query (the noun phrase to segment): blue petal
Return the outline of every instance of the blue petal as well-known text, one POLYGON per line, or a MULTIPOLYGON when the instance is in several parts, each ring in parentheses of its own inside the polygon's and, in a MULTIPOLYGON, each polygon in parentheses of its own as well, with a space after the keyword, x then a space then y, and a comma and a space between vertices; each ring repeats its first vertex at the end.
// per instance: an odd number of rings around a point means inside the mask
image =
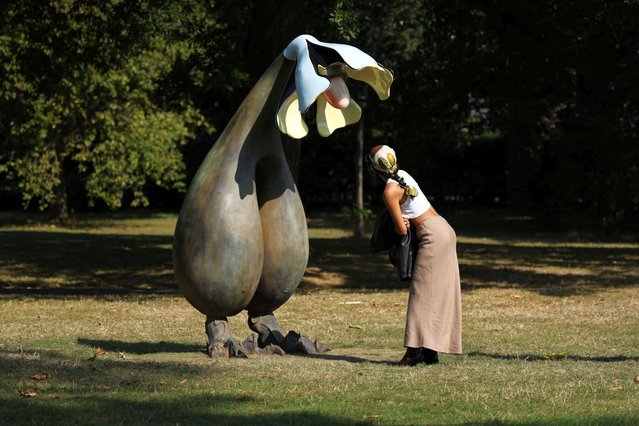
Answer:
POLYGON ((295 82, 299 100, 299 108, 301 112, 306 112, 312 103, 313 104, 318 96, 329 88, 330 82, 327 78, 318 75, 315 66, 311 60, 307 40, 312 41, 318 41, 314 37, 307 35, 302 35, 294 39, 283 52, 286 59, 297 61, 295 73, 295 82))

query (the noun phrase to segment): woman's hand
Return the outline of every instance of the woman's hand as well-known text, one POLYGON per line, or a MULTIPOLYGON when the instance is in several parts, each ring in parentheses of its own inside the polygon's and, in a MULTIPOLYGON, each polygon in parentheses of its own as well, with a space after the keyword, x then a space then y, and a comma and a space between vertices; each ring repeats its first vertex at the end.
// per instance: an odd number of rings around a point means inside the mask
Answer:
POLYGON ((408 218, 404 217, 403 216, 403 221, 406 228, 408 229, 410 226, 410 220, 408 218))

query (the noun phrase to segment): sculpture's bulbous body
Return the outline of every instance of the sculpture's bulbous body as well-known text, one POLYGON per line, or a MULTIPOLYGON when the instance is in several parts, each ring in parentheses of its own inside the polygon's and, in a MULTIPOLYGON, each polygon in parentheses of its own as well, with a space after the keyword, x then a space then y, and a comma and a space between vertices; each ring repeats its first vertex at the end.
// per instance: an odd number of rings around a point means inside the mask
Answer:
POLYGON ((279 56, 263 75, 246 98, 201 165, 190 186, 177 222, 173 245, 173 258, 176 277, 181 290, 188 301, 209 318, 231 316, 245 309, 257 315, 275 310, 289 298, 301 280, 308 260, 308 242, 306 220, 303 207, 281 145, 281 136, 274 119, 283 91, 295 64, 279 56))

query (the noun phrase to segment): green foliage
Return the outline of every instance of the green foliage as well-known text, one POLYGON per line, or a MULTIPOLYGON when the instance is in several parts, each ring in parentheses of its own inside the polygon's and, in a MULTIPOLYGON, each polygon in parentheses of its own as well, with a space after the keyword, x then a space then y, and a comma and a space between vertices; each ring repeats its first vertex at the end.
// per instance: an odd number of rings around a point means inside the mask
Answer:
POLYGON ((43 7, 33 8, 26 2, 15 2, 8 6, 1 22, 0 60, 4 68, 0 105, 4 113, 0 132, 2 143, 2 172, 17 184, 26 205, 35 198, 42 209, 64 194, 65 179, 72 174, 79 174, 91 202, 101 199, 108 207, 120 207, 126 192, 131 194, 131 206, 148 205, 143 186, 150 180, 161 187, 183 189, 185 172, 180 149, 193 135, 194 129, 204 124, 201 115, 188 99, 170 96, 169 78, 176 65, 187 60, 194 50, 187 40, 181 40, 175 30, 180 23, 173 19, 181 13, 180 7, 157 6, 143 1, 79 2, 59 0, 50 2, 43 7))
POLYGON ((341 36, 347 41, 351 41, 357 38, 360 33, 361 27, 361 13, 360 9, 356 8, 353 0, 338 0, 335 5, 333 10, 329 14, 330 18, 329 21, 336 29, 341 36))
POLYGON ((355 222, 360 219, 366 224, 373 220, 375 217, 375 213, 372 209, 368 207, 360 208, 356 205, 352 205, 350 206, 343 206, 340 211, 340 215, 344 218, 346 224, 351 224, 355 222))

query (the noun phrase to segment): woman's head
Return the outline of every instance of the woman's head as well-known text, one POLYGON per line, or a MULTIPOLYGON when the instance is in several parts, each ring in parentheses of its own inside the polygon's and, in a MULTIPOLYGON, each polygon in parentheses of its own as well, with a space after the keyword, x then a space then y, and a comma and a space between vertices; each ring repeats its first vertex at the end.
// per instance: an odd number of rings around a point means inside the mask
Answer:
POLYGON ((371 149, 367 157, 369 163, 376 172, 380 172, 386 175, 393 175, 397 172, 398 168, 395 152, 393 149, 386 145, 377 145, 371 149))

